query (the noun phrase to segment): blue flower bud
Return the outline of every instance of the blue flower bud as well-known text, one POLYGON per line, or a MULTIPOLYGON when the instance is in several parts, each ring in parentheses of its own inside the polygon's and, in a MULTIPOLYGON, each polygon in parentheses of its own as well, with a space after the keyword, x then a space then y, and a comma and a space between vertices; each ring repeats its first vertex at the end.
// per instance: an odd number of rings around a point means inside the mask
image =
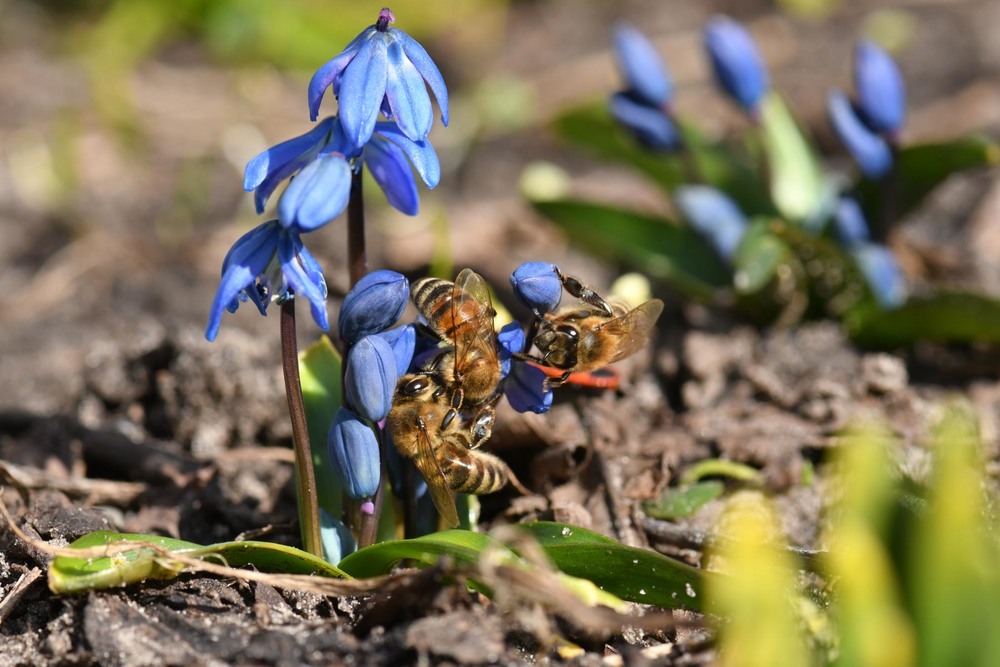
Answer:
POLYGON ((662 59, 654 46, 644 34, 631 25, 619 24, 614 31, 614 46, 619 68, 629 90, 639 97, 648 105, 661 107, 669 101, 674 89, 662 59))
POLYGON ((858 202, 853 197, 842 196, 838 201, 834 217, 835 229, 839 242, 846 248, 852 248, 862 243, 869 241, 869 231, 867 222, 858 202))
POLYGON ((499 358, 501 363, 501 373, 502 377, 506 377, 510 372, 512 357, 515 354, 523 352, 526 338, 522 325, 518 321, 513 321, 502 327, 497 336, 499 358))
POLYGON ((338 327, 339 337, 350 345, 364 336, 375 334, 389 328, 401 317, 409 297, 409 283, 403 275, 389 270, 379 270, 370 273, 361 278, 346 296, 341 307, 338 327))
POLYGON ((716 16, 709 20, 704 29, 704 39, 717 80, 724 90, 728 94, 749 113, 755 113, 759 102, 769 89, 769 77, 761 57, 751 36, 743 26, 726 16, 716 16))
POLYGON ((515 362, 512 366, 510 373, 504 384, 504 392, 510 405, 518 412, 532 412, 540 414, 548 411, 551 407, 553 400, 553 392, 545 386, 546 375, 540 368, 524 362, 515 362))
POLYGON ((732 199, 722 192, 710 186, 692 185, 678 187, 674 193, 674 201, 691 227, 706 239, 723 259, 730 261, 735 253, 748 227, 748 220, 732 199))
POLYGON ((387 341, 377 336, 366 336, 355 343, 350 349, 347 355, 344 377, 344 390, 347 403, 362 416, 374 423, 386 418, 391 408, 393 395, 398 377, 393 349, 387 341))
POLYGON ((324 508, 319 508, 320 522, 320 532, 324 558, 329 563, 336 564, 345 556, 355 551, 357 547, 352 534, 345 524, 337 519, 324 508))
POLYGON ((676 125, 662 109, 649 106, 637 100, 631 92, 613 94, 609 102, 609 110, 614 119, 631 133, 640 144, 653 151, 670 151, 680 149, 682 142, 676 125))
POLYGON ((374 496, 378 488, 381 472, 381 466, 377 439, 371 427, 348 409, 341 407, 336 413, 328 437, 328 450, 333 467, 344 490, 354 499, 366 499, 374 496))
POLYGON ((409 369, 416 347, 416 329, 414 325, 409 324, 374 335, 388 343, 392 349, 395 360, 397 374, 401 375, 409 369))
POLYGON ((562 286, 553 264, 544 262, 526 262, 517 267, 511 276, 510 281, 516 297, 519 301, 537 315, 554 310, 560 303, 562 292, 562 286))
POLYGON ((854 76, 858 97, 858 105, 864 120, 870 129, 878 133, 894 134, 902 128, 906 114, 905 85, 900 72, 894 60, 882 49, 873 42, 865 40, 858 44, 855 51, 854 76))
POLYGON ((861 120, 855 112, 849 100, 842 92, 835 90, 828 95, 827 104, 828 115, 837 134, 865 176, 872 179, 878 179, 888 174, 893 162, 893 157, 889 145, 877 134, 872 132, 861 120))
POLYGON ((877 302, 882 308, 887 310, 897 308, 906 302, 907 292, 904 278, 896 259, 888 248, 882 245, 871 243, 861 243, 851 248, 850 253, 867 282, 877 302))

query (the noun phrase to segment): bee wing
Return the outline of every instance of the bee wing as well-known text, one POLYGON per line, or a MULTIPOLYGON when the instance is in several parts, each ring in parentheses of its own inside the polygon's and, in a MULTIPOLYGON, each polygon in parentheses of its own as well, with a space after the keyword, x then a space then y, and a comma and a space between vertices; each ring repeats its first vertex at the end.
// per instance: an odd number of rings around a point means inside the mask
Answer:
POLYGON ((609 363, 622 359, 633 354, 646 345, 657 320, 663 309, 664 305, 660 299, 652 299, 619 317, 608 321, 599 326, 600 331, 617 337, 617 348, 614 355, 610 358, 609 363))
POLYGON ((495 315, 488 285, 482 277, 471 269, 466 268, 461 271, 455 281, 455 290, 451 299, 452 321, 456 323, 470 321, 476 322, 476 326, 460 327, 454 341, 456 371, 460 371, 468 361, 476 358, 483 359, 490 365, 499 365, 495 330, 493 323, 495 315))
POLYGON ((418 431, 418 451, 412 460, 425 480, 433 502, 439 513, 449 526, 458 527, 459 521, 454 495, 437 460, 427 429, 421 428, 418 431))

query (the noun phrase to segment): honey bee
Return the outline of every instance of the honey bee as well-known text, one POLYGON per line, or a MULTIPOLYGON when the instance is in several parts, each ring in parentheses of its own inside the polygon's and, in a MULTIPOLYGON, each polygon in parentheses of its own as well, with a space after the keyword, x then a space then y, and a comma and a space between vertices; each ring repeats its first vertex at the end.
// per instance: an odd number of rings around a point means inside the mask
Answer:
POLYGON ((424 370, 434 376, 439 385, 447 388, 451 406, 457 410, 465 406, 493 405, 499 396, 501 370, 493 321, 495 316, 488 287, 482 277, 469 268, 459 273, 454 283, 441 279, 427 278, 416 281, 413 286, 413 301, 421 315, 426 319, 429 328, 439 339, 451 347, 436 357, 424 370))
POLYGON ((392 408, 388 417, 388 426, 395 446, 402 456, 411 460, 426 481, 432 499, 439 513, 450 526, 457 526, 459 521, 453 492, 488 494, 498 491, 509 482, 527 494, 505 462, 493 455, 473 449, 473 440, 478 432, 484 441, 492 424, 492 413, 487 424, 482 416, 477 417, 473 424, 466 423, 459 411, 450 405, 446 395, 447 391, 430 373, 406 374, 399 379, 392 408))
POLYGON ((561 370, 562 374, 547 381, 551 387, 561 385, 574 373, 594 370, 631 355, 646 345, 656 321, 663 309, 663 302, 658 299, 650 300, 633 309, 623 301, 614 299, 607 301, 590 288, 571 276, 566 276, 557 270, 560 281, 567 292, 584 302, 582 306, 565 308, 554 314, 546 313, 538 323, 538 329, 533 341, 541 356, 519 355, 524 359, 561 370))

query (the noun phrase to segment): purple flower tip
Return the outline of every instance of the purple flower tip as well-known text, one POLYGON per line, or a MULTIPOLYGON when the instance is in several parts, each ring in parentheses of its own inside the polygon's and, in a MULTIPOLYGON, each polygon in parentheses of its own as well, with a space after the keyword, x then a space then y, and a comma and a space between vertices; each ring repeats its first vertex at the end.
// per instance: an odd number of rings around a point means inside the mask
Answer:
POLYGON ((363 514, 369 515, 373 515, 375 511, 375 507, 373 502, 369 500, 362 503, 360 509, 363 514))

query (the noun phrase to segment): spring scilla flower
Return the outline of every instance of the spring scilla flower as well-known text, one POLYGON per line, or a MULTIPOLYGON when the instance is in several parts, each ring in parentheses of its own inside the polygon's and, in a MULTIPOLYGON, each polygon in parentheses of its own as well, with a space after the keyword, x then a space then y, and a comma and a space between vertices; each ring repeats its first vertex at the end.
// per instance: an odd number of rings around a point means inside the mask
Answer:
POLYGON ((726 16, 715 16, 709 20, 704 29, 704 39, 717 80, 725 92, 729 95, 752 116, 756 116, 760 101, 770 88, 768 72, 752 38, 744 26, 726 16))
POLYGON ((553 311, 560 304, 563 288, 557 274, 555 265, 545 262, 525 262, 516 268, 509 279, 517 300, 539 317, 544 313, 553 311))
POLYGON ((406 136, 393 122, 378 122, 371 139, 362 150, 360 162, 365 164, 393 207, 407 215, 417 215, 419 207, 419 197, 413 170, 414 168, 429 189, 434 189, 440 180, 441 173, 439 160, 429 141, 425 140, 415 141, 406 136))
POLYGON ((878 304, 885 309, 897 308, 904 303, 907 297, 907 292, 904 277, 894 256, 888 247, 869 241, 868 225, 858 202, 851 197, 842 197, 838 203, 834 219, 836 234, 841 244, 849 253, 868 284, 878 304))
POLYGON ((872 179, 879 179, 886 175, 892 167, 893 159, 892 152, 886 141, 864 124, 845 94, 838 90, 834 90, 829 93, 827 100, 827 112, 836 133, 865 176, 872 179))
POLYGON ((869 229, 862 210, 857 200, 852 197, 841 196, 838 200, 833 219, 837 238, 843 247, 848 248, 870 240, 869 229))
POLYGON ((497 335, 498 349, 498 354, 501 364, 501 377, 506 377, 510 372, 514 354, 522 352, 525 344, 526 337, 521 325, 518 321, 513 321, 504 326, 497 335))
POLYGON ((855 47, 854 78, 857 95, 858 108, 865 123, 873 131, 891 138, 901 130, 906 114, 905 85, 898 67, 893 59, 881 48, 871 41, 863 40, 855 47))
POLYGON ((340 122, 351 142, 359 148, 369 141, 380 111, 388 118, 394 119, 405 136, 414 141, 423 140, 429 134, 433 121, 432 105, 426 86, 430 87, 440 107, 444 125, 448 125, 448 91, 441 73, 424 48, 406 33, 390 26, 395 20, 391 10, 383 8, 375 24, 367 28, 347 46, 343 52, 319 68, 310 80, 308 96, 311 120, 316 120, 321 102, 327 88, 331 87, 338 100, 340 122))
POLYGON ((712 246, 720 257, 728 262, 731 261, 749 225, 747 218, 732 199, 724 193, 710 186, 692 185, 678 187, 674 193, 674 202, 691 227, 706 239, 712 246))
POLYGON ((404 275, 388 270, 378 270, 364 275, 347 294, 342 304, 338 324, 338 336, 350 346, 363 337, 381 332, 389 328, 401 317, 409 298, 409 283, 404 275))
POLYGON ((252 301, 264 316, 270 301, 282 302, 296 295, 304 296, 310 303, 313 318, 323 331, 329 329, 326 307, 327 289, 322 269, 301 241, 298 228, 282 226, 277 220, 271 220, 255 228, 238 239, 224 259, 221 280, 212 305, 205 336, 210 342, 216 338, 224 308, 235 313, 241 301, 252 301))
POLYGON ((652 43, 638 30, 631 26, 623 24, 616 28, 614 38, 615 51, 619 68, 626 83, 626 89, 611 96, 609 106, 612 116, 635 136, 636 140, 651 150, 675 150, 681 146, 680 135, 670 113, 669 105, 673 92, 673 86, 666 68, 652 43))
POLYGON ((416 328, 412 323, 373 335, 384 340, 391 348, 394 356, 397 373, 403 374, 409 369, 416 347, 416 328))
POLYGON ((548 387, 546 374, 539 368, 529 363, 515 360, 504 383, 504 393, 510 405, 518 412, 532 412, 540 414, 548 411, 551 407, 553 400, 553 391, 548 387))
POLYGON ((328 450, 333 467, 344 490, 354 499, 363 500, 373 497, 378 489, 381 473, 381 466, 377 439, 371 427, 348 408, 340 407, 335 415, 328 435, 328 450))
POLYGON ((346 402, 361 416, 372 422, 378 422, 386 418, 392 406, 392 401, 398 377, 395 356, 392 348, 388 342, 377 336, 366 336, 350 347, 346 360, 343 383, 346 402))

